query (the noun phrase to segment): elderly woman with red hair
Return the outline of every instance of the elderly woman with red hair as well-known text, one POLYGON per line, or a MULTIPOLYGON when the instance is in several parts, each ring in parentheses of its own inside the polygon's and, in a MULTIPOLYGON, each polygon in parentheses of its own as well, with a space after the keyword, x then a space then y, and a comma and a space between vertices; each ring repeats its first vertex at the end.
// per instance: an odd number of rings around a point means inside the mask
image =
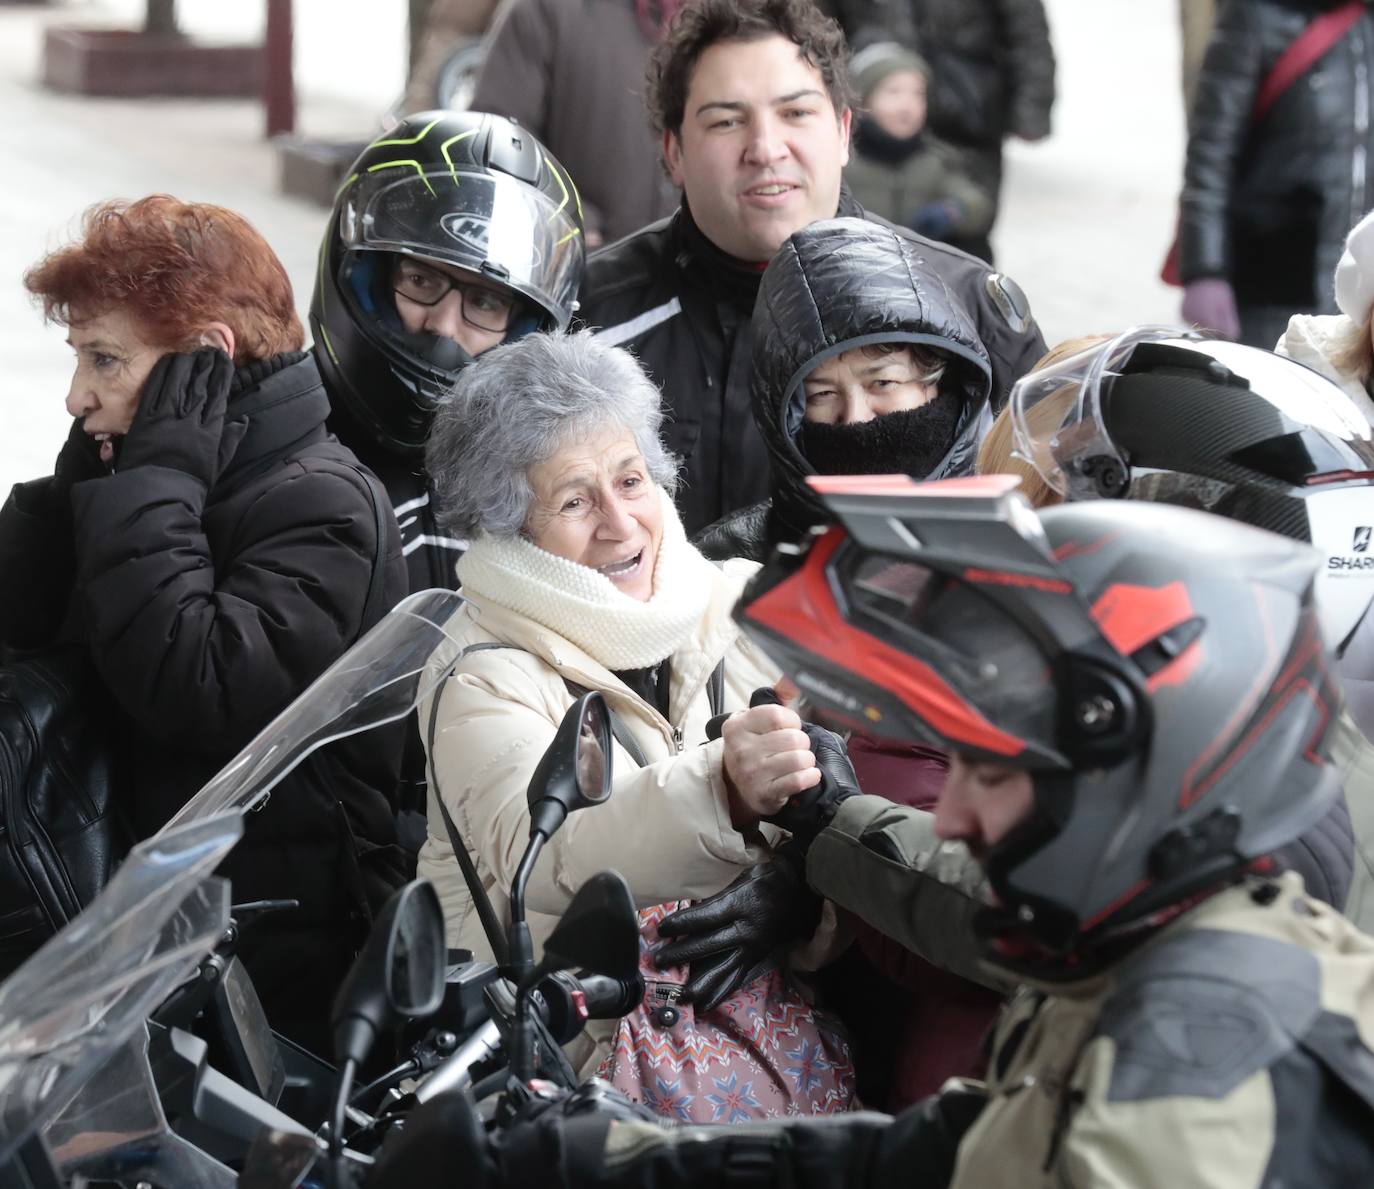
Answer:
MULTIPOLYGON (((74 422, 51 477, 17 485, 0 513, 0 648, 23 649, 68 640, 84 644, 107 698, 101 708, 114 727, 122 806, 139 837, 149 835, 404 593, 405 577, 396 525, 382 488, 325 429, 328 402, 294 307, 289 279, 271 248, 244 218, 224 208, 157 195, 133 203, 107 202, 86 212, 81 240, 47 255, 24 278, 48 319, 65 326, 76 360, 66 406, 74 422)), ((328 749, 303 765, 246 824, 246 837, 225 863, 236 901, 289 897, 301 903, 246 927, 240 949, 275 1026, 309 1045, 324 1043, 325 1005, 363 937, 373 908, 406 874, 395 838, 393 805, 400 738, 328 749)))

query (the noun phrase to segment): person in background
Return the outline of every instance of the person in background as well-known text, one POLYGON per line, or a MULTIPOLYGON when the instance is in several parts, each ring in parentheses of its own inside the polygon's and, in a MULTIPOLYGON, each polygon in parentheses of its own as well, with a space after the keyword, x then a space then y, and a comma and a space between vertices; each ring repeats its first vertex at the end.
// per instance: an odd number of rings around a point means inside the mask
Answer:
MULTIPOLYGON (((33 648, 59 639, 85 645, 108 699, 100 709, 115 720, 117 801, 140 839, 156 833, 193 794, 406 593, 399 537, 383 488, 327 430, 328 400, 303 336, 287 274, 268 244, 243 217, 222 207, 156 195, 133 202, 104 202, 87 211, 80 240, 51 252, 24 276, 48 319, 66 327, 76 360, 66 406, 74 422, 51 477, 17 485, 0 513, 0 632, 5 646, 33 648)), ((400 732, 385 730, 342 741, 304 761, 245 822, 245 837, 221 864, 237 902, 295 898, 300 906, 245 923, 238 948, 274 1028, 323 1056, 331 1053, 327 1005, 368 933, 372 916, 409 873, 394 825, 400 732)))
POLYGON ((1353 227, 1346 239, 1345 248, 1335 270, 1333 288, 1338 313, 1330 315, 1294 314, 1274 350, 1314 369, 1339 385, 1370 421, 1374 423, 1374 211, 1369 212, 1353 227))
MULTIPOLYGON (((896 41, 918 52, 930 65, 929 119, 932 133, 961 151, 965 170, 997 207, 1003 172, 1003 142, 1009 135, 1033 144, 1049 136, 1055 91, 1055 61, 1043 0, 831 0, 852 43, 860 49, 874 41, 896 41)), ((987 234, 958 241, 958 245, 985 260, 994 259, 987 234)))
POLYGON ((1366 166, 1374 152, 1374 121, 1369 118, 1370 80, 1374 75, 1374 13, 1363 0, 1223 0, 1200 73, 1189 128, 1177 245, 1178 276, 1184 286, 1182 320, 1252 346, 1271 349, 1294 314, 1335 314, 1330 282, 1349 229, 1374 203, 1374 172, 1366 166))
POLYGON ((658 151, 644 114, 644 74, 649 54, 681 6, 682 0, 517 0, 503 7, 489 37, 471 105, 474 110, 505 114, 536 135, 570 171, 581 189, 587 248, 613 242, 671 213, 679 203, 675 188, 661 167, 658 151))
POLYGON ((931 71, 925 61, 896 42, 874 42, 856 52, 849 67, 859 106, 845 179, 856 199, 869 211, 929 238, 958 244, 988 234, 994 213, 992 198, 964 173, 960 152, 936 140, 927 127, 927 90, 931 71))
MULTIPOLYGON (((683 8, 652 56, 649 108, 670 174, 683 191, 683 205, 674 215, 592 255, 579 316, 609 344, 632 348, 664 394, 668 446, 685 464, 676 502, 689 537, 737 508, 754 505, 768 496, 767 452, 752 422, 749 389, 753 310, 763 269, 789 235, 818 220, 847 216, 884 222, 866 214, 842 186, 851 122, 846 46, 839 28, 806 0, 697 0, 683 8)), ((1000 407, 1011 384, 1044 349, 1024 293, 1008 278, 951 247, 904 233, 914 239, 930 269, 966 308, 991 361, 993 403, 1000 407)))

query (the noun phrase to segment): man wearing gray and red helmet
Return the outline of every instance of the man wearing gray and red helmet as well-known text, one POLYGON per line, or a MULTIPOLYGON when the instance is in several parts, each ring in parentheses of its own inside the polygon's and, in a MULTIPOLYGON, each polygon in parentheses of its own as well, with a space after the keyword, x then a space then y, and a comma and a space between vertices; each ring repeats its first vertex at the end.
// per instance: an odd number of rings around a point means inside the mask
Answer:
MULTIPOLYGON (((781 555, 749 587, 737 616, 817 703, 870 731, 937 741, 956 757, 933 820, 945 863, 981 866, 988 884, 978 920, 986 962, 1022 980, 995 1033, 988 1082, 954 1084, 900 1116, 665 1130, 648 1123, 555 1112, 486 1137, 461 1099, 434 1108, 479 1184, 666 1187, 693 1184, 827 1186, 1258 1186, 1366 1183, 1374 1173, 1374 943, 1285 874, 1275 878, 1268 855, 1322 815, 1339 789, 1326 738, 1339 700, 1312 595, 1320 557, 1306 545, 1187 508, 1094 501, 1032 513, 1005 476, 919 485, 903 477, 812 480, 840 521, 803 556, 781 555)), ((926 816, 856 792, 832 746, 820 736, 812 743, 827 779, 777 815, 807 849, 808 877, 830 897, 906 941, 921 943, 920 897, 931 880, 911 844, 926 816)))

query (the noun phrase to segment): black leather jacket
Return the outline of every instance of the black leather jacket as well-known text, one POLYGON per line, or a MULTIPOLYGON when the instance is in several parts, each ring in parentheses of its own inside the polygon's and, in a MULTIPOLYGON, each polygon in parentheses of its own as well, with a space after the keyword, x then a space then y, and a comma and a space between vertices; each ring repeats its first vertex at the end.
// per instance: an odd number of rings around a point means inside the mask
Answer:
POLYGON ((1240 305, 1272 305, 1334 313, 1331 280, 1347 231, 1374 203, 1374 184, 1369 177, 1374 135, 1370 109, 1374 72, 1374 12, 1366 10, 1335 46, 1281 94, 1258 126, 1251 127, 1250 116, 1259 85, 1285 50, 1322 11, 1336 6, 1338 0, 1225 0, 1199 76, 1181 200, 1180 269, 1183 281, 1215 276, 1232 280, 1240 305))

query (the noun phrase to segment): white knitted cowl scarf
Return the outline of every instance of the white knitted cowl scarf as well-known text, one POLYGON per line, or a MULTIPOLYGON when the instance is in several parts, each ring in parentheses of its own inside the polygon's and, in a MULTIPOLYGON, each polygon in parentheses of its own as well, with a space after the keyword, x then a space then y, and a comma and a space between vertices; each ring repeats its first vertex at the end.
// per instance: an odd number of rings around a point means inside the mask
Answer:
POLYGON ((707 609, 718 570, 687 541, 672 501, 660 490, 663 531, 654 567, 652 596, 646 603, 623 593, 604 575, 591 568, 547 552, 522 537, 498 539, 483 535, 474 541, 456 564, 462 594, 512 610, 563 636, 613 672, 650 667, 671 655, 689 639, 707 609))

